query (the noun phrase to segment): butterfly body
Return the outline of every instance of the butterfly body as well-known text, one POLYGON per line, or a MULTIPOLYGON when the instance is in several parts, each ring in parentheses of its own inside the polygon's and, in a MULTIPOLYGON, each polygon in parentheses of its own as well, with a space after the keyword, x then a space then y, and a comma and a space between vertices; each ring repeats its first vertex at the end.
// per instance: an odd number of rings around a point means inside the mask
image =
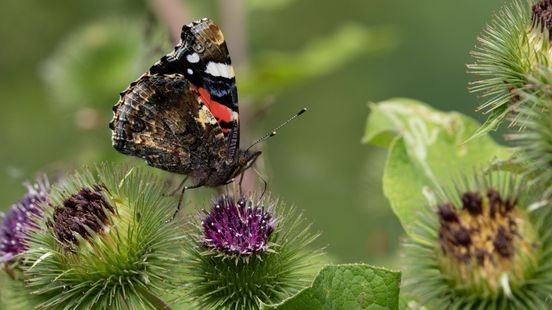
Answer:
POLYGON ((113 109, 114 117, 110 124, 112 131, 112 143, 115 149, 124 154, 143 158, 148 165, 171 172, 189 175, 194 181, 194 185, 215 187, 226 184, 249 168, 261 153, 239 149, 239 108, 234 73, 223 35, 218 26, 208 19, 202 20, 183 26, 181 40, 170 54, 164 56, 137 80, 121 93, 120 99, 113 109))

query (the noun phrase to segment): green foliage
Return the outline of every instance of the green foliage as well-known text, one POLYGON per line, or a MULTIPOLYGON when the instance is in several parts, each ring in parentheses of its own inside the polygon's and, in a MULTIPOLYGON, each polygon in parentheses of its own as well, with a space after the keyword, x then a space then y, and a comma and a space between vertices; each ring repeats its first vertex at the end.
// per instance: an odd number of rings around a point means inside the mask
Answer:
POLYGON ((480 75, 483 79, 470 85, 472 91, 482 93, 487 101, 478 108, 488 114, 487 122, 482 126, 467 117, 455 112, 447 113, 436 111, 418 102, 402 99, 394 99, 372 106, 363 142, 388 147, 389 153, 384 175, 384 191, 409 237, 405 247, 405 273, 406 293, 401 302, 400 308, 424 306, 437 309, 543 309, 548 307, 552 280, 550 217, 549 201, 552 176, 550 172, 552 143, 550 104, 550 40, 549 33, 551 5, 549 1, 541 1, 531 14, 531 8, 537 1, 515 0, 501 10, 479 38, 479 44, 473 53, 476 63, 469 66, 471 72, 480 75), (486 134, 508 118, 520 130, 506 136, 516 143, 514 157, 510 150, 496 143, 486 134), (485 177, 471 179, 474 174, 485 177))
MULTIPOLYGON (((521 234, 528 233, 525 248, 518 249, 520 269, 507 276, 502 275, 499 279, 491 279, 487 271, 481 271, 482 277, 491 283, 501 282, 505 292, 490 294, 468 289, 463 281, 458 288, 454 286, 450 275, 443 272, 439 234, 439 223, 434 206, 445 197, 450 197, 450 192, 462 187, 456 183, 462 176, 472 175, 474 171, 488 171, 489 165, 508 159, 509 151, 495 143, 490 137, 484 136, 464 142, 478 126, 476 122, 458 113, 439 112, 413 100, 396 99, 372 105, 363 142, 389 147, 389 154, 384 177, 384 191, 409 236, 405 256, 407 260, 403 266, 407 272, 405 276, 409 295, 421 300, 423 305, 439 308, 469 308, 478 307, 495 309, 544 308, 549 291, 552 268, 550 263, 551 239, 546 227, 550 227, 548 210, 533 211, 546 203, 528 198, 526 184, 518 180, 510 190, 502 182, 488 181, 485 188, 493 188, 502 192, 504 197, 515 195, 514 201, 529 214, 530 221, 523 222, 521 234)), ((447 200, 456 205, 463 205, 457 195, 447 200)), ((531 185, 533 189, 542 184, 538 182, 531 185)), ((401 307, 408 307, 406 298, 401 307)), ((533 158, 533 162, 539 162, 537 158, 533 158)), ((539 105, 526 105, 533 108, 539 105)))
POLYGON ((465 142, 479 126, 477 122, 459 113, 452 112, 446 113, 437 111, 418 101, 406 99, 394 99, 371 105, 371 113, 368 120, 363 142, 389 146, 389 153, 384 174, 384 193, 391 203, 393 210, 399 218, 407 233, 411 234, 411 224, 416 221, 416 213, 437 195, 443 187, 448 187, 455 178, 470 174, 475 169, 484 169, 495 158, 506 158, 509 154, 507 150, 496 143, 489 137, 484 137, 471 141, 465 142))
POLYGON ((397 309, 399 304, 399 290, 401 278, 400 272, 391 271, 386 269, 360 264, 354 264, 350 265, 330 265, 322 269, 310 287, 306 288, 296 295, 277 306, 269 308, 278 309, 366 309, 397 309))

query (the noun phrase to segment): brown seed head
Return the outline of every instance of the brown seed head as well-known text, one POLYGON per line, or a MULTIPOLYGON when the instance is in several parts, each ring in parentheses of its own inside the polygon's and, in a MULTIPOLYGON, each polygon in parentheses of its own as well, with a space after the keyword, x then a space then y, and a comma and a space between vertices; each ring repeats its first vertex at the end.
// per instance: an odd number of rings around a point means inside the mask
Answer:
POLYGON ((73 251, 78 244, 78 240, 77 235, 87 240, 92 237, 92 233, 100 233, 109 223, 109 213, 115 214, 115 210, 109 202, 105 195, 106 188, 102 185, 96 185, 91 188, 83 188, 77 193, 72 195, 63 202, 63 206, 57 206, 54 210, 53 216, 48 222, 48 226, 53 229, 57 240, 61 243, 64 249, 68 251, 73 251))

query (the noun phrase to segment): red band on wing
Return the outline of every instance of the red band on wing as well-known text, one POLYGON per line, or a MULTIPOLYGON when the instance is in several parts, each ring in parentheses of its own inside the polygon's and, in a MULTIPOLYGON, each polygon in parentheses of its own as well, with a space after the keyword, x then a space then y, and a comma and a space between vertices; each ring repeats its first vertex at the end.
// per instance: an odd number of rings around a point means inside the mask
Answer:
MULTIPOLYGON (((208 109, 219 122, 222 120, 228 123, 230 123, 233 117, 232 110, 224 105, 216 101, 211 99, 211 95, 207 90, 203 88, 199 88, 199 93, 208 109)), ((229 130, 228 128, 222 128, 225 132, 229 130)))

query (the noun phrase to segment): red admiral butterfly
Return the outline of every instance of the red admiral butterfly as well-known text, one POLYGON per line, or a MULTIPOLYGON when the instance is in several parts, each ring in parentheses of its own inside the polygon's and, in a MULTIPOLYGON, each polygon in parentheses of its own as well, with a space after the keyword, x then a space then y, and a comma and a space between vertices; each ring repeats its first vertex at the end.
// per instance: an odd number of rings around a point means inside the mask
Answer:
POLYGON ((261 152, 239 149, 239 119, 238 98, 233 67, 223 35, 218 26, 209 19, 204 19, 182 26, 181 40, 170 54, 164 56, 145 73, 120 94, 120 99, 113 109, 115 115, 109 125, 112 130, 112 143, 115 149, 121 153, 143 158, 148 165, 168 171, 191 176, 194 184, 183 189, 204 186, 215 187, 229 183, 253 164, 261 152))

